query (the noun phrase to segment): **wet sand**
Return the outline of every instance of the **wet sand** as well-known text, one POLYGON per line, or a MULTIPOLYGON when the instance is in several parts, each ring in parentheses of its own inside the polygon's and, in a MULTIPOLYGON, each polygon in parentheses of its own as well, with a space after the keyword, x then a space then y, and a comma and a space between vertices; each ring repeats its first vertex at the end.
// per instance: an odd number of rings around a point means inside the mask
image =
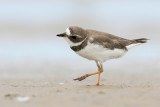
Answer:
POLYGON ((130 74, 119 72, 121 73, 109 73, 102 75, 101 82, 102 86, 94 86, 97 80, 97 76, 90 77, 81 82, 75 81, 74 82, 72 77, 60 77, 49 78, 51 77, 43 78, 0 78, 0 107, 80 107, 84 106, 91 107, 107 107, 105 106, 112 107, 158 107, 160 104, 160 76, 156 74, 151 73, 145 74, 146 73, 136 74, 130 74))

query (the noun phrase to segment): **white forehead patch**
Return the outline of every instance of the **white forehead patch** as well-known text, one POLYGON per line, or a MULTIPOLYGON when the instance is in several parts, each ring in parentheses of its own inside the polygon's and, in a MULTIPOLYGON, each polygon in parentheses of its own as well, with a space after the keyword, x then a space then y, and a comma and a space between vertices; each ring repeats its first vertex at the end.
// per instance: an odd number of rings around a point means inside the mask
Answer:
POLYGON ((66 34, 69 36, 71 33, 69 28, 66 29, 66 34))

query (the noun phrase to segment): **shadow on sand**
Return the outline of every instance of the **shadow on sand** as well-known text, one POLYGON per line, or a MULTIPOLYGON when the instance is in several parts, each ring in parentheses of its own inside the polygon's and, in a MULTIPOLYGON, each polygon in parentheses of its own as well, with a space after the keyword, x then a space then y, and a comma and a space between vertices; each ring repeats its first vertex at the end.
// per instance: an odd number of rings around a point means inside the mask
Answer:
POLYGON ((80 88, 84 88, 91 89, 89 88, 94 89, 119 89, 126 88, 124 86, 120 85, 105 85, 103 84, 98 86, 96 85, 89 85, 83 86, 80 88))

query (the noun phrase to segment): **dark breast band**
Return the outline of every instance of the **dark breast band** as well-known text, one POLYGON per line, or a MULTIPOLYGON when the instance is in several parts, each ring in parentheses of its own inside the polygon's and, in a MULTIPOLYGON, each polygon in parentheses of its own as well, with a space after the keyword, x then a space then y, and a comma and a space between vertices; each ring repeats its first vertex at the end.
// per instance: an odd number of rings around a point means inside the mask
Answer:
POLYGON ((88 38, 85 38, 87 39, 83 41, 80 45, 76 46, 69 47, 72 49, 72 50, 76 52, 79 51, 87 46, 88 38))

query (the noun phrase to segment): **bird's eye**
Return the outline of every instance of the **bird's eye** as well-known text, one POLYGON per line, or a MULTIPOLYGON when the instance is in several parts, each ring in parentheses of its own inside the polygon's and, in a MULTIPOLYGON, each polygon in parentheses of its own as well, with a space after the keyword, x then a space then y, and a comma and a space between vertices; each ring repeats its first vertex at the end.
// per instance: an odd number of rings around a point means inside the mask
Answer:
POLYGON ((72 39, 76 39, 78 37, 74 36, 71 36, 72 39))

